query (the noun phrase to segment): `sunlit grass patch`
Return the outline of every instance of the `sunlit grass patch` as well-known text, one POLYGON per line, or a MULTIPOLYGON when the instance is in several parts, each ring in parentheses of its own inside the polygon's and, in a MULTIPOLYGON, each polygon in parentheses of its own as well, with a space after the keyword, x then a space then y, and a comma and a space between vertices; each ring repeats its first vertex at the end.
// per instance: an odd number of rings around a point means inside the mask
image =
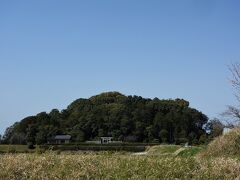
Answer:
POLYGON ((177 151, 177 150, 181 148, 181 146, 175 145, 158 145, 160 146, 156 146, 150 147, 147 149, 148 155, 168 155, 172 154, 177 151))
POLYGON ((201 147, 197 147, 193 146, 195 147, 188 147, 186 148, 182 151, 177 154, 178 156, 185 157, 191 157, 196 155, 202 151, 204 149, 201 147))

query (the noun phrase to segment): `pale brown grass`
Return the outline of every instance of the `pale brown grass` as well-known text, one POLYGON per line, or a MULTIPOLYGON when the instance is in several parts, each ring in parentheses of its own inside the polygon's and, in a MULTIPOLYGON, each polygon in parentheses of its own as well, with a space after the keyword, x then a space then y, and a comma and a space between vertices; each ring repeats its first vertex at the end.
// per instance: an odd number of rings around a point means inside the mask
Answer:
POLYGON ((230 132, 222 136, 218 137, 209 144, 205 152, 201 154, 203 155, 201 156, 209 157, 213 157, 211 156, 218 157, 223 157, 221 156, 230 157, 240 157, 240 128, 235 128, 230 132))
POLYGON ((240 179, 240 163, 238 160, 229 158, 216 158, 206 159, 190 157, 176 157, 168 156, 170 157, 160 156, 132 156, 131 154, 111 153, 89 153, 85 154, 81 153, 73 154, 62 154, 58 155, 51 152, 40 155, 36 154, 6 154, 0 156, 0 179, 8 180, 29 179, 67 179, 71 180, 76 179, 240 179))

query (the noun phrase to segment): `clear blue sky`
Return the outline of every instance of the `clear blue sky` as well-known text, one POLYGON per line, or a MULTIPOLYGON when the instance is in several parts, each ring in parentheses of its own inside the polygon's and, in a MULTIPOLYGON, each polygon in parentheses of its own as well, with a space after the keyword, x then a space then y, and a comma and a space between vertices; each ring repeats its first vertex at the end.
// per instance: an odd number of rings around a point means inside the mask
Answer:
POLYGON ((104 91, 119 91, 127 95, 140 95, 144 97, 175 98, 179 97, 190 101, 191 106, 200 110, 211 118, 216 117, 224 110, 226 105, 235 103, 232 90, 228 82, 229 73, 227 67, 231 62, 240 61, 240 1, 228 0, 180 0, 167 0, 163 1, 157 0, 123 0, 119 1, 109 0, 94 0, 88 1, 74 0, 68 1, 64 0, 18 1, 12 1, 2 0, 0 4, 0 133, 2 134, 6 127, 27 116, 43 111, 49 111, 53 108, 63 109, 74 100, 80 97, 89 97, 104 91))

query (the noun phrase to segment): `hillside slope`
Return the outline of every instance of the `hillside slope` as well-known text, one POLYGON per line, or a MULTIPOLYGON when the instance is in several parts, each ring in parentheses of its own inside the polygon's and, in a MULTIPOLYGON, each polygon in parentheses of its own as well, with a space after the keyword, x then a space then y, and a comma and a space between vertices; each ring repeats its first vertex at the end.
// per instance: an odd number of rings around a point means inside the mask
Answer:
POLYGON ((206 150, 202 155, 202 156, 213 157, 218 157, 222 156, 233 157, 237 156, 240 157, 240 129, 239 127, 232 130, 228 133, 224 135, 218 137, 214 140, 208 145, 206 150))

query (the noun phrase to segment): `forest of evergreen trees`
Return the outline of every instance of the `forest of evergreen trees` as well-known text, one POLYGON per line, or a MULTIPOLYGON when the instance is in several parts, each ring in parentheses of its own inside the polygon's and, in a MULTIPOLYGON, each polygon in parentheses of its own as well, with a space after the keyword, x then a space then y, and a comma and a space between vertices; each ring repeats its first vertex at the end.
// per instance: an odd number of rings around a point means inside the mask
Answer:
POLYGON ((7 128, 3 138, 3 143, 16 144, 25 144, 29 143, 36 144, 45 144, 48 138, 58 134, 68 134, 72 136, 72 142, 83 142, 87 140, 93 140, 103 136, 112 136, 115 140, 119 140, 129 142, 148 142, 171 143, 179 144, 187 142, 195 144, 205 143, 208 135, 204 129, 208 121, 207 116, 195 109, 189 107, 189 102, 182 99, 170 100, 161 100, 157 98, 151 99, 138 96, 126 96, 118 92, 108 92, 97 95, 87 99, 77 99, 65 109, 61 111, 54 109, 49 113, 42 112, 34 116, 29 116, 7 128))

